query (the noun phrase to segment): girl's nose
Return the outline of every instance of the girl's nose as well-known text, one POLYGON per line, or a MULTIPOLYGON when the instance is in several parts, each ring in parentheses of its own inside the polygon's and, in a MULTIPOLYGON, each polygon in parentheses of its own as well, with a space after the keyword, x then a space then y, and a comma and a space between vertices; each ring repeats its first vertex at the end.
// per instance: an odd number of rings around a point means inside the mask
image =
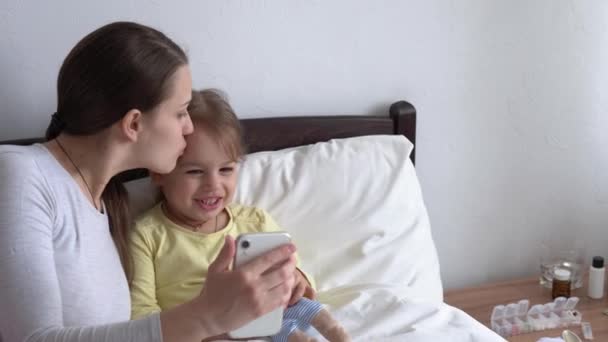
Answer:
POLYGON ((206 175, 204 183, 204 188, 208 190, 212 190, 216 188, 217 187, 219 183, 219 179, 218 175, 212 172, 210 172, 206 174, 206 175))

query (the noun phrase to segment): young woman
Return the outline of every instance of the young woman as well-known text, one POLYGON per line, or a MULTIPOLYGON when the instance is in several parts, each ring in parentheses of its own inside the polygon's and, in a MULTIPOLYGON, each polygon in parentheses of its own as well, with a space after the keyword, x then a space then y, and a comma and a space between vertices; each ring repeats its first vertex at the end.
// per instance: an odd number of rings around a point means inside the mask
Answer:
POLYGON ((128 215, 125 189, 113 176, 128 169, 147 168, 154 172, 165 173, 172 170, 186 145, 184 137, 192 132, 192 123, 186 110, 191 97, 191 78, 186 55, 177 45, 159 31, 136 23, 116 22, 102 27, 86 36, 73 48, 62 65, 57 82, 58 103, 47 132, 47 143, 28 146, 1 146, 0 154, 0 341, 200 341, 236 328, 263 314, 288 303, 294 283, 295 260, 293 244, 277 249, 235 272, 228 269, 235 251, 234 240, 228 236, 220 253, 210 266, 205 288, 196 298, 172 309, 130 322, 130 304, 128 284, 132 263, 127 252, 128 215))

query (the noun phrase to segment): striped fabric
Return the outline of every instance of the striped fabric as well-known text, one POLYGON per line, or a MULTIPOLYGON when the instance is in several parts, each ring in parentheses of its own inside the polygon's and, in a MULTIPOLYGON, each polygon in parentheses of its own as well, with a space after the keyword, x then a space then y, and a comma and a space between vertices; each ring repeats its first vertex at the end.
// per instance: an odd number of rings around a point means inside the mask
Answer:
POLYGON ((280 332, 272 337, 272 342, 288 342, 288 337, 294 330, 298 329, 305 332, 310 326, 313 319, 323 308, 321 303, 303 297, 299 302, 285 310, 283 317, 283 324, 280 332))

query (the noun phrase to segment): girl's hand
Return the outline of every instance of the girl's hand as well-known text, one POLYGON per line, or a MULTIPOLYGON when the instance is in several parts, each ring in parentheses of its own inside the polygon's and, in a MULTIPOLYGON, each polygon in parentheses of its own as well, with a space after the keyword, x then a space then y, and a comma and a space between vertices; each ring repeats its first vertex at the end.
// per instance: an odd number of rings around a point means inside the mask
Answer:
POLYGON ((311 286, 309 282, 300 270, 296 268, 294 273, 295 279, 294 285, 289 303, 290 306, 296 304, 302 297, 306 297, 314 301, 316 294, 314 290, 311 286))

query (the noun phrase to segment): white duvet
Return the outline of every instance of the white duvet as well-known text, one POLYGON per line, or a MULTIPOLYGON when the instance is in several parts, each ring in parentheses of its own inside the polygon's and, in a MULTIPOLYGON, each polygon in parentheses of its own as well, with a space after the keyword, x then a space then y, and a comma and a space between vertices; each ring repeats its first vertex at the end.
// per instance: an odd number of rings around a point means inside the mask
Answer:
MULTIPOLYGON (((460 310, 443 303, 432 302, 416 299, 408 292, 407 288, 397 288, 372 284, 364 286, 337 288, 320 294, 320 301, 328 303, 328 308, 350 333, 354 341, 448 341, 452 342, 479 341, 505 341, 502 338, 460 310)), ((322 340, 313 330, 308 332, 322 340)))

